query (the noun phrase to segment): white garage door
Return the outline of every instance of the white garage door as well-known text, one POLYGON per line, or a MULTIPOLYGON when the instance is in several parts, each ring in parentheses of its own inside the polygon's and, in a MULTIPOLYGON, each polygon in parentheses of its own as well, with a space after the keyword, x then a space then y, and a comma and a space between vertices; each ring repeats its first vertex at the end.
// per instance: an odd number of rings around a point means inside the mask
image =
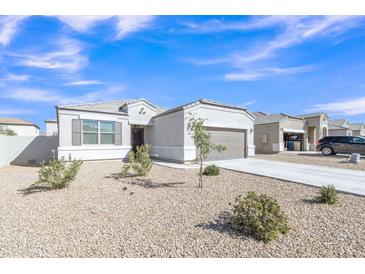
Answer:
POLYGON ((226 150, 221 153, 215 151, 210 153, 207 160, 220 160, 245 158, 245 130, 235 129, 218 128, 214 128, 208 127, 207 129, 211 134, 211 139, 213 143, 217 145, 220 144, 226 146, 226 150))

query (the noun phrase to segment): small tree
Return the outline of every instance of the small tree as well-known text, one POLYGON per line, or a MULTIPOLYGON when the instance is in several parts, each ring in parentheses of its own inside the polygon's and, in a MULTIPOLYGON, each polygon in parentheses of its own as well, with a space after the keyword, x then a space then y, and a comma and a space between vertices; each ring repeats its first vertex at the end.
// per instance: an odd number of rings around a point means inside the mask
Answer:
POLYGON ((201 188, 203 187, 203 162, 208 156, 211 151, 223 152, 227 148, 223 145, 217 145, 212 143, 211 139, 211 135, 208 130, 204 126, 204 119, 200 118, 195 118, 194 116, 190 116, 188 124, 188 129, 192 131, 192 136, 197 150, 196 157, 196 162, 200 163, 199 182, 198 187, 201 188))

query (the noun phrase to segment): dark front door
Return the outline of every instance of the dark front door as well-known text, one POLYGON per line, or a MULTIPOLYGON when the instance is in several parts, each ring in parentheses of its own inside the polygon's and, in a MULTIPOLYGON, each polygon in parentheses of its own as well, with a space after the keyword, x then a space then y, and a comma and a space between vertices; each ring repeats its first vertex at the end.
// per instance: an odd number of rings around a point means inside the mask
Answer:
POLYGON ((136 150, 136 147, 144 144, 144 129, 142 128, 132 128, 132 146, 133 150, 136 150))

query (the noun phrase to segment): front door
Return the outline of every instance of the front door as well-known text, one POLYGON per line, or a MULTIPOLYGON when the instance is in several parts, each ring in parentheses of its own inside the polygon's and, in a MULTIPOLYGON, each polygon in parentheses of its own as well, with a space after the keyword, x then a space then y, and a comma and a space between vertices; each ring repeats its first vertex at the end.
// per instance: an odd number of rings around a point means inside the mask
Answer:
POLYGON ((144 143, 144 129, 142 128, 132 128, 132 147, 134 151, 136 150, 137 146, 143 145, 144 143))

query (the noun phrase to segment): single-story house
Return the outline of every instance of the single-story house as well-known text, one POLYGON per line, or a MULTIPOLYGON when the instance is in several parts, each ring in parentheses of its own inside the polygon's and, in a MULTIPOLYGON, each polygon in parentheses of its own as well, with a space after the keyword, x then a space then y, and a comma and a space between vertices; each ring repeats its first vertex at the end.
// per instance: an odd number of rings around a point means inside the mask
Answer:
POLYGON ((46 136, 54 136, 58 135, 58 124, 56 119, 48 119, 43 122, 45 122, 46 132, 46 136))
POLYGON ((348 127, 352 130, 352 134, 355 136, 365 136, 365 124, 363 123, 352 123, 354 124, 349 124, 348 127))
POLYGON ((262 112, 254 112, 255 119, 254 130, 255 134, 254 141, 256 153, 276 153, 288 150, 297 151, 308 150, 307 143, 307 125, 305 119, 303 118, 282 113, 278 114, 270 114, 262 112))
POLYGON ((349 121, 345 119, 340 119, 338 120, 329 120, 329 128, 328 130, 329 136, 352 136, 353 134, 352 130, 349 126, 349 121))
POLYGON ((242 158, 254 155, 255 151, 254 142, 254 117, 247 109, 236 106, 219 103, 211 100, 201 99, 194 102, 170 109, 161 108, 142 98, 135 100, 126 100, 87 104, 60 106, 56 107, 57 113, 59 141, 58 158, 91 160, 104 159, 123 159, 131 149, 139 145, 147 143, 151 145, 151 155, 157 158, 177 162, 190 162, 196 158, 196 149, 190 132, 187 127, 188 120, 191 115, 205 119, 205 125, 211 134, 213 142, 224 145, 228 148, 222 153, 211 153, 207 160, 229 159, 242 158))
POLYGON ((6 134, 6 131, 11 131, 15 132, 17 136, 39 136, 39 127, 35 124, 24 120, 19 118, 7 117, 0 117, 0 134, 6 134))
POLYGON ((298 115, 298 117, 304 118, 306 120, 307 124, 308 145, 309 150, 313 151, 317 149, 316 148, 317 141, 324 137, 328 135, 329 122, 329 118, 327 114, 323 112, 318 112, 320 113, 314 113, 298 115))

